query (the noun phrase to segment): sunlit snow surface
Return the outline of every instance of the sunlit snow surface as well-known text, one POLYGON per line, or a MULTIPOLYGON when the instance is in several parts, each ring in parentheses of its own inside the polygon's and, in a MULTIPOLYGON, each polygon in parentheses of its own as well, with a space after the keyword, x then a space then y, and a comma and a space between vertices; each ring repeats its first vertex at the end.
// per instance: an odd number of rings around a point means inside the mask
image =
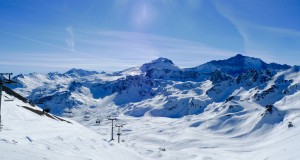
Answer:
MULTIPOLYGON (((299 104, 298 102, 285 105, 278 105, 282 110, 286 112, 285 118, 281 119, 280 115, 275 115, 262 117, 261 114, 265 112, 258 105, 243 103, 249 108, 248 112, 244 116, 240 111, 241 117, 238 113, 230 119, 236 119, 231 121, 227 117, 216 115, 211 118, 211 113, 188 116, 176 119, 172 118, 156 117, 155 118, 146 116, 138 118, 126 116, 119 116, 119 123, 125 124, 122 131, 123 134, 121 138, 123 140, 122 145, 133 149, 140 154, 155 159, 163 159, 167 160, 182 159, 205 159, 227 160, 256 159, 260 160, 267 159, 273 160, 292 159, 297 159, 300 155, 298 151, 300 136, 299 120, 300 112, 295 110, 299 104), (288 124, 292 120, 294 127, 289 128, 288 124), (166 151, 160 151, 159 148, 164 148, 166 151)), ((110 131, 109 127, 110 122, 103 119, 101 125, 93 125, 94 121, 85 124, 105 137, 109 137, 110 131)), ((295 96, 300 99, 300 94, 295 96)))
MULTIPOLYGON (((57 158, 54 154, 73 156, 79 159, 114 159, 132 159, 193 160, 253 160, 297 160, 300 155, 298 151, 300 136, 299 122, 300 112, 300 78, 299 67, 292 67, 264 63, 257 59, 244 58, 239 55, 226 61, 214 61, 192 69, 179 69, 169 60, 162 58, 142 66, 110 74, 105 74, 73 69, 67 74, 52 73, 47 75, 34 74, 17 77, 21 87, 14 87, 15 91, 40 104, 44 108, 51 107, 52 113, 68 117, 95 131, 81 130, 82 126, 74 122, 72 126, 64 122, 54 122, 35 116, 29 116, 9 122, 4 115, 4 129, 2 135, 4 140, 0 142, 5 153, 14 152, 8 146, 20 147, 20 144, 33 145, 31 152, 43 155, 49 155, 48 159, 57 158), (125 124, 121 131, 122 132, 120 145, 115 141, 108 143, 111 132, 111 122, 107 120, 107 116, 117 116, 119 124, 125 124), (49 137, 42 137, 38 134, 33 133, 43 129, 47 130, 46 124, 52 132, 45 132, 49 137), (100 151, 93 152, 94 141, 89 140, 94 136, 100 151), (216 67, 223 66, 224 72, 215 72, 216 67), (215 73, 198 73, 197 69, 208 72, 207 68, 215 73), (22 122, 33 117, 33 123, 22 122), (8 133, 15 127, 13 134, 8 133), (71 110, 71 115, 64 113, 71 110), (245 70, 239 66, 247 66, 245 70), (13 144, 15 139, 20 142, 13 144), (20 126, 32 129, 26 130, 20 126), (57 149, 66 143, 62 149, 57 149), (33 140, 31 143, 26 136, 33 140), (29 128, 29 124, 36 124, 29 128), (252 65, 256 70, 250 69, 252 65), (32 144, 39 141, 38 145, 32 144), (234 68, 231 64, 237 64, 234 68), (226 76, 226 72, 232 74, 226 76), (100 120, 100 124, 95 123, 100 120), (122 156, 125 151, 126 156, 122 156)), ((22 108, 18 108, 16 115, 21 114, 22 108)), ((3 113, 10 111, 5 106, 3 113)), ((27 146, 14 151, 23 151, 27 146)), ((4 102, 5 105, 18 102, 4 102)), ((11 119, 19 117, 10 115, 11 119)), ((116 137, 117 128, 114 132, 116 137)), ((7 156, 14 154, 3 154, 7 156)), ((24 116, 30 113, 25 112, 24 116)))
MULTIPOLYGON (((108 142, 110 137, 106 136, 102 136, 71 120, 67 120, 71 122, 71 123, 55 120, 43 115, 41 116, 22 107, 25 106, 38 110, 42 110, 37 107, 32 107, 28 104, 21 101, 15 98, 14 101, 2 101, 2 121, 3 127, 0 133, 0 159, 3 160, 93 160, 105 160, 134 159, 138 160, 147 158, 141 156, 132 149, 129 149, 123 146, 113 142, 108 142)), ((6 92, 3 92, 5 97, 6 92)))

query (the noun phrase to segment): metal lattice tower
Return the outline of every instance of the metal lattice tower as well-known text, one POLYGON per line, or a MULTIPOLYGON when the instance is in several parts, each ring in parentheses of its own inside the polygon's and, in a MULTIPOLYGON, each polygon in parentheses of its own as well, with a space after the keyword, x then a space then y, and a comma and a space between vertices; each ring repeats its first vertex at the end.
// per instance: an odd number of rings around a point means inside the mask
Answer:
POLYGON ((118 139, 118 143, 120 143, 120 138, 121 134, 120 130, 121 132, 120 128, 123 127, 123 124, 117 124, 114 126, 118 127, 118 134, 117 132, 118 139))
POLYGON ((15 81, 11 80, 11 75, 14 73, 0 73, 0 130, 2 127, 2 122, 1 111, 2 93, 3 85, 5 84, 16 83, 15 81), (3 76, 8 76, 8 78, 7 78, 3 76))
POLYGON ((108 120, 111 120, 112 124, 110 125, 112 126, 111 131, 111 141, 114 140, 113 135, 113 126, 114 128, 113 122, 118 119, 114 117, 108 117, 108 120))

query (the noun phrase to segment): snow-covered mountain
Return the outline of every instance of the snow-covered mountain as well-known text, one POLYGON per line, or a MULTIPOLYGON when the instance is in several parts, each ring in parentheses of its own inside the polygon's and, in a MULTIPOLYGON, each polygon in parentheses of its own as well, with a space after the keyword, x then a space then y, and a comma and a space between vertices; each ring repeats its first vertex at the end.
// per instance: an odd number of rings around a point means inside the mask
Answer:
POLYGON ((265 62, 258 58, 249 57, 241 55, 242 54, 237 54, 237 55, 228 59, 224 60, 216 60, 197 66, 198 67, 187 69, 190 70, 194 70, 205 73, 209 73, 214 71, 218 69, 225 73, 232 75, 238 75, 250 69, 261 70, 269 69, 270 70, 282 70, 291 68, 291 66, 287 65, 282 65, 274 63, 267 64, 265 62))
MULTIPOLYGON (((72 69, 66 72, 65 75, 67 75, 73 77, 81 77, 88 76, 92 75, 99 74, 98 72, 94 71, 87 71, 85 70, 72 68, 72 69)), ((106 73, 104 72, 100 73, 102 74, 106 73)))
POLYGON ((144 64, 140 67, 143 72, 147 72, 148 70, 155 69, 159 69, 166 70, 177 71, 181 69, 177 66, 175 66, 175 64, 170 60, 166 58, 161 58, 163 57, 159 58, 155 60, 154 60, 149 63, 144 64))
POLYGON ((125 114, 142 116, 147 113, 154 116, 181 117, 186 115, 202 113, 204 108, 208 105, 215 102, 224 102, 233 97, 237 100, 243 100, 254 101, 264 106, 268 104, 273 104, 285 96, 282 92, 290 87, 293 79, 286 80, 283 73, 297 74, 297 70, 287 65, 274 64, 268 64, 257 58, 253 58, 240 55, 237 55, 226 60, 212 61, 191 69, 182 69, 176 66, 171 60, 164 58, 159 58, 141 66, 118 72, 112 74, 100 73, 93 71, 87 71, 80 69, 72 69, 63 74, 57 73, 42 74, 34 73, 27 75, 19 75, 13 78, 19 84, 11 87, 16 91, 27 97, 32 102, 38 104, 44 108, 50 108, 52 113, 62 115, 66 109, 93 109, 100 108, 107 104, 107 101, 103 104, 104 99, 110 99, 111 104, 117 108, 122 109, 125 114), (240 89, 246 90, 247 95, 241 95, 240 89), (149 101, 155 101, 160 99, 154 107, 149 101), (277 100, 272 93, 276 91, 277 100), (273 80, 279 77, 282 79, 273 80), (279 73, 283 75, 278 77, 279 73), (242 99, 239 97, 248 97, 242 99), (142 107, 145 104, 146 108, 142 107))
POLYGON ((157 159, 157 150, 152 148, 166 147, 171 151, 158 153, 165 159, 174 159, 179 156, 179 159, 221 159, 226 155, 229 159, 279 159, 284 152, 289 152, 288 159, 294 159, 300 155, 295 152, 294 145, 288 137, 293 136, 298 139, 296 126, 300 123, 298 117, 300 113, 297 107, 300 87, 300 76, 299 67, 273 63, 269 64, 257 58, 237 55, 228 59, 209 62, 194 68, 179 68, 172 61, 165 58, 154 60, 141 66, 110 74, 79 70, 71 71, 65 73, 39 74, 20 75, 13 78, 20 84, 11 87, 17 92, 27 97, 31 102, 39 105, 43 108, 50 108, 53 114, 69 117, 105 135, 108 134, 99 127, 94 127, 95 119, 103 119, 111 115, 122 117, 126 122, 131 124, 126 131, 125 144, 142 154, 157 159), (270 152, 264 153, 266 147, 272 148, 270 152), (91 118, 88 120, 84 119, 87 114, 91 118), (279 138, 273 138, 279 134, 283 135, 279 138), (241 158, 239 152, 246 153, 241 158), (282 142, 286 144, 286 147, 282 146, 282 142), (275 145, 272 141, 278 141, 275 145), (143 145, 139 146, 140 141, 143 145), (216 150, 219 154, 215 155, 216 150))
POLYGON ((113 160, 111 159, 119 160, 121 156, 124 159, 134 159, 138 160, 147 158, 141 156, 133 150, 120 145, 116 145, 113 143, 108 142, 109 137, 104 137, 72 120, 64 119, 48 113, 43 113, 42 109, 14 96, 3 91, 4 102, 2 100, 2 126, 0 130, 0 160, 40 160, 44 159, 51 160, 75 160, 94 159, 113 160), (7 97, 11 100, 6 101, 7 97))

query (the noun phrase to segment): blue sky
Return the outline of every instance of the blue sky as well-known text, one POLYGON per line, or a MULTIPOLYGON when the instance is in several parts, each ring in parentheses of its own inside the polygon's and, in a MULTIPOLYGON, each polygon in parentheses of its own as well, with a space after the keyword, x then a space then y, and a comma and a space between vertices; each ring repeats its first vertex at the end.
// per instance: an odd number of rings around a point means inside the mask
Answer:
POLYGON ((143 64, 159 57, 167 57, 180 67, 193 67, 214 59, 225 59, 240 53, 250 56, 261 58, 267 62, 274 62, 298 65, 300 58, 300 0, 294 0, 192 0, 50 0, 0 0, 0 72, 10 72, 19 73, 40 72, 44 73, 54 71, 63 72, 71 68, 80 68, 99 71, 116 71, 143 64))

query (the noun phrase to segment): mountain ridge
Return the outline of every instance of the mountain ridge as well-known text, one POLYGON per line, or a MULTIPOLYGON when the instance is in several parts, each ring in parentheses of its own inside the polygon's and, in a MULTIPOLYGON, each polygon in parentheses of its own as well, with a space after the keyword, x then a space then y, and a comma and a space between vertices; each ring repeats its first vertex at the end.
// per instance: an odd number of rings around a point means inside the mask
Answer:
MULTIPOLYGON (((219 65, 228 62, 222 69, 216 67, 207 74, 196 70, 172 68, 175 64, 163 58, 147 64, 144 71, 137 67, 115 74, 95 74, 80 76, 71 76, 63 74, 54 73, 50 75, 36 74, 19 76, 15 78, 20 84, 12 88, 32 102, 43 108, 50 108, 53 114, 67 117, 95 130, 102 135, 108 135, 107 126, 95 126, 95 121, 99 119, 109 124, 107 120, 108 116, 120 117, 127 123, 125 133, 126 145, 143 154, 157 159, 157 155, 154 150, 160 147, 167 147, 167 151, 162 154, 165 159, 175 159, 179 157, 183 159, 204 159, 203 155, 208 155, 217 159, 224 159, 224 155, 229 153, 233 156, 228 159, 240 159, 240 152, 247 150, 251 151, 244 154, 247 159, 265 159, 269 157, 279 160, 278 154, 284 155, 286 147, 292 160, 299 155, 295 151, 297 147, 291 143, 295 140, 290 139, 287 147, 282 145, 292 135, 298 135, 300 120, 299 104, 300 90, 300 70, 298 66, 288 67, 281 65, 268 65, 263 61, 242 56, 238 56, 230 59, 213 62, 219 65), (227 70, 236 59, 246 59, 247 63, 243 61, 231 70, 227 70), (200 153, 191 152, 187 153, 187 149, 192 149, 200 153), (214 154, 218 150, 222 151, 220 156, 214 154), (239 68, 240 64, 245 64, 245 69, 239 68), (274 139, 280 141, 280 143, 273 143, 274 139), (267 152, 271 147, 273 153, 267 152), (208 148, 212 154, 206 153, 208 148), (260 148, 264 145, 267 149, 260 148), (233 155, 232 149, 236 151, 233 155), (257 158, 257 154, 262 155, 257 158), (256 66, 251 67, 252 63, 256 66)), ((300 139, 299 136, 292 138, 300 139)))
MULTIPOLYGON (((60 76, 71 76, 79 78, 80 77, 98 74, 104 74, 108 75, 117 76, 136 75, 145 74, 151 70, 164 70, 180 72, 197 72, 203 74, 212 73, 217 70, 219 70, 224 73, 235 76, 250 69, 263 70, 267 69, 279 70, 283 70, 292 68, 292 66, 285 64, 279 64, 274 62, 270 63, 267 63, 262 60, 258 58, 251 57, 245 56, 241 54, 238 54, 234 56, 223 60, 213 60, 199 65, 195 67, 185 68, 181 68, 175 65, 172 60, 168 59, 169 58, 160 57, 142 65, 138 67, 134 67, 126 69, 122 71, 116 71, 111 74, 104 72, 91 71, 77 68, 73 68, 63 73, 54 72, 50 72, 46 74, 49 77, 57 75, 60 76), (228 70, 229 67, 234 68, 239 68, 235 70, 228 70)), ((34 72, 27 74, 22 74, 15 76, 15 78, 19 77, 23 77, 25 75, 39 75, 39 73, 34 72)))
MULTIPOLYGON (((77 109, 84 108, 89 108, 89 106, 96 106, 103 105, 101 101, 107 97, 111 97, 111 105, 120 106, 127 108, 135 103, 144 102, 162 95, 163 97, 178 96, 178 101, 183 97, 189 97, 193 96, 201 99, 198 103, 202 108, 213 102, 227 101, 240 86, 248 90, 255 86, 267 86, 267 83, 279 72, 287 70, 297 73, 296 67, 291 68, 291 66, 268 64, 257 58, 248 57, 239 54, 228 59, 216 61, 211 61, 202 65, 214 65, 215 70, 210 70, 213 72, 204 73, 195 69, 181 69, 174 64, 171 60, 162 57, 154 60, 141 66, 125 71, 126 73, 119 72, 118 74, 112 74, 100 73, 93 71, 87 71, 80 69, 72 69, 62 74, 55 72, 49 73, 45 75, 36 73, 14 77, 13 79, 20 84, 11 88, 19 92, 29 99, 45 108, 53 107, 51 111, 61 116, 64 112, 65 108, 73 108, 77 109), (234 69, 239 68, 234 73, 226 69, 236 62, 237 63, 234 69), (133 71, 137 74, 125 74, 133 71), (231 88, 225 89, 228 84, 231 88), (221 65, 224 68, 216 68, 221 65), (191 90, 187 89, 189 85, 191 90)), ((275 91, 279 87, 270 87, 264 92, 251 95, 251 99, 260 99, 269 92, 275 91)), ((188 107, 191 102, 183 100, 183 107, 188 107)), ((196 110, 187 114, 199 114, 203 111, 192 109, 196 110)), ((162 101, 160 105, 168 108, 169 104, 162 101)), ((123 111, 127 113, 142 112, 133 108, 132 112, 123 111)), ((148 107, 143 114, 157 107, 148 107)), ((282 85, 287 89, 291 84, 282 85)), ((158 112, 169 112, 163 109, 158 112)), ((266 102, 260 103, 266 105, 266 102)), ((182 116, 184 116, 184 114, 178 114, 182 116)), ((260 87, 260 90, 265 89, 260 87)), ((164 101, 169 101, 168 98, 164 101)), ((155 112, 153 110, 150 114, 155 112)))
POLYGON ((278 70, 282 70, 291 68, 291 66, 284 64, 271 63, 269 64, 265 62, 258 58, 256 58, 240 55, 242 54, 238 54, 233 57, 223 60, 214 60, 203 64, 193 68, 189 68, 192 70, 196 70, 200 72, 212 72, 217 69, 220 69, 221 71, 231 75, 237 75, 250 69, 263 70, 267 69, 278 70))

